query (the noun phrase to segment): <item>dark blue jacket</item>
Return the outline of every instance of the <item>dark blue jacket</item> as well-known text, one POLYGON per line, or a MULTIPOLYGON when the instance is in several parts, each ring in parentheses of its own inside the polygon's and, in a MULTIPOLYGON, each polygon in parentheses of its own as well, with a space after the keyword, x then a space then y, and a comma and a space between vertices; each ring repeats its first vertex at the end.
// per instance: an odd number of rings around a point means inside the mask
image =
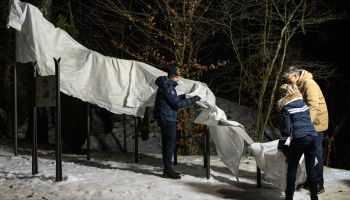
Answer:
POLYGON ((162 76, 157 78, 155 82, 158 87, 158 89, 156 95, 154 113, 154 118, 157 120, 161 119, 162 116, 164 120, 171 121, 176 121, 177 115, 177 109, 185 107, 191 105, 195 103, 195 98, 193 97, 187 99, 186 100, 185 95, 182 95, 178 96, 176 91, 175 88, 178 84, 176 82, 170 79, 169 80, 166 76, 162 76))
POLYGON ((313 136, 317 136, 317 132, 315 130, 314 126, 311 121, 309 108, 304 102, 301 98, 295 98, 285 103, 285 104, 282 108, 281 113, 282 111, 282 118, 281 133, 282 137, 285 137, 292 136, 292 138, 300 138, 309 135, 313 136))

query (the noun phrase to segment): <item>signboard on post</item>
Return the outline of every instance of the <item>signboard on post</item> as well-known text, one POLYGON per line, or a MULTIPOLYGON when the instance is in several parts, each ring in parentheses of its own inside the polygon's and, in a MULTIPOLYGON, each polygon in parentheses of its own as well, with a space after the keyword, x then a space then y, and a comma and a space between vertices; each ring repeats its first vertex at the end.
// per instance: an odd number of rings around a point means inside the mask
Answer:
POLYGON ((51 76, 37 76, 36 79, 36 106, 39 107, 56 107, 56 89, 55 76, 53 75, 51 76))

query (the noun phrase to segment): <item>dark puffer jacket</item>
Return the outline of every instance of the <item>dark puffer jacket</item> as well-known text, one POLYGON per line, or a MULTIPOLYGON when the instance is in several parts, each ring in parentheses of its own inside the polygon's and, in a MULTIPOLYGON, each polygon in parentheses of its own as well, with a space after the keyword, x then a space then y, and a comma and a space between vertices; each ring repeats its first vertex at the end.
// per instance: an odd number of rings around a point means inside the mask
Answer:
POLYGON ((292 136, 292 138, 300 138, 309 135, 313 136, 317 136, 317 132, 315 130, 314 126, 311 121, 309 107, 306 105, 301 97, 291 96, 287 96, 287 98, 283 99, 284 100, 283 106, 281 110, 282 114, 282 118, 281 133, 282 137, 285 137, 292 136))
POLYGON ((178 84, 176 82, 170 79, 169 80, 166 76, 162 76, 157 78, 155 82, 158 87, 157 93, 156 94, 154 114, 154 118, 157 120, 161 119, 163 117, 164 120, 171 121, 176 121, 177 115, 177 109, 192 105, 196 102, 196 98, 192 97, 187 99, 186 100, 185 95, 182 95, 178 96, 176 91, 175 88, 178 84))

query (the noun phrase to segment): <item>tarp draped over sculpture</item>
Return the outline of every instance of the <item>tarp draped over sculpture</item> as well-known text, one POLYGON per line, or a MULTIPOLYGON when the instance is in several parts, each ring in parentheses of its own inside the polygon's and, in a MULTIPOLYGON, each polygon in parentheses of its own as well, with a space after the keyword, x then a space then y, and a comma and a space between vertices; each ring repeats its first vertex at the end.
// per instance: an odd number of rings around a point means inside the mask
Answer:
MULTIPOLYGON (((138 61, 119 59, 103 55, 87 48, 77 42, 64 31, 58 28, 45 19, 39 9, 28 3, 21 2, 17 0, 12 0, 10 9, 8 25, 16 30, 16 61, 24 63, 37 61, 37 70, 40 75, 54 75, 54 65, 53 58, 61 57, 60 70, 60 88, 63 93, 97 105, 117 114, 125 114, 137 116, 143 116, 146 107, 153 106, 157 87, 154 82, 157 77, 166 75, 166 73, 150 65, 138 61)), ((242 138, 248 139, 248 143, 252 143, 252 141, 245 131, 243 126, 235 121, 229 126, 219 126, 219 121, 224 121, 228 122, 224 112, 215 105, 215 96, 206 84, 196 81, 185 79, 181 79, 178 87, 176 88, 179 94, 186 93, 188 97, 198 95, 202 98, 199 104, 203 110, 195 122, 210 125, 210 134, 216 145, 218 153, 234 175, 238 175, 238 170, 240 159, 244 146, 244 142, 242 138)))
MULTIPOLYGON (((157 87, 154 82, 157 77, 166 75, 166 73, 150 65, 138 61, 119 59, 103 55, 87 48, 77 42, 64 31, 55 27, 45 19, 39 9, 28 3, 12 0, 9 14, 8 25, 16 30, 16 61, 22 63, 37 62, 37 70, 42 76, 55 74, 53 58, 61 58, 60 69, 60 88, 63 93, 97 105, 117 114, 125 114, 143 117, 146 107, 153 106, 157 87)), ((258 165, 275 185, 283 189, 284 185, 279 182, 285 181, 285 163, 283 158, 277 150, 277 144, 271 143, 254 143, 239 122, 227 120, 225 113, 215 105, 215 96, 206 84, 188 79, 181 79, 176 89, 179 94, 187 93, 187 98, 198 94, 202 100, 196 103, 203 109, 195 121, 196 123, 208 125, 210 134, 215 144, 219 156, 234 175, 238 176, 239 164, 245 141, 252 147, 258 165)))

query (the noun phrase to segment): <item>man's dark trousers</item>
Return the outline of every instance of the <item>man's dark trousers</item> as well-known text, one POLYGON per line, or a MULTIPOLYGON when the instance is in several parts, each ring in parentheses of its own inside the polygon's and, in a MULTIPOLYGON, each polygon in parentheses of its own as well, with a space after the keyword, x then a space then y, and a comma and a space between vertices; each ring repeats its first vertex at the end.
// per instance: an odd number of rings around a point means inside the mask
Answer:
POLYGON ((161 129, 162 141, 162 152, 164 169, 166 170, 168 169, 172 169, 172 159, 174 154, 176 143, 176 121, 168 121, 164 119, 160 119, 159 121, 158 119, 158 124, 161 129))
POLYGON ((315 167, 316 181, 319 186, 323 186, 324 185, 323 172, 323 144, 322 146, 324 134, 323 132, 318 132, 316 140, 316 157, 318 162, 317 163, 315 167))

